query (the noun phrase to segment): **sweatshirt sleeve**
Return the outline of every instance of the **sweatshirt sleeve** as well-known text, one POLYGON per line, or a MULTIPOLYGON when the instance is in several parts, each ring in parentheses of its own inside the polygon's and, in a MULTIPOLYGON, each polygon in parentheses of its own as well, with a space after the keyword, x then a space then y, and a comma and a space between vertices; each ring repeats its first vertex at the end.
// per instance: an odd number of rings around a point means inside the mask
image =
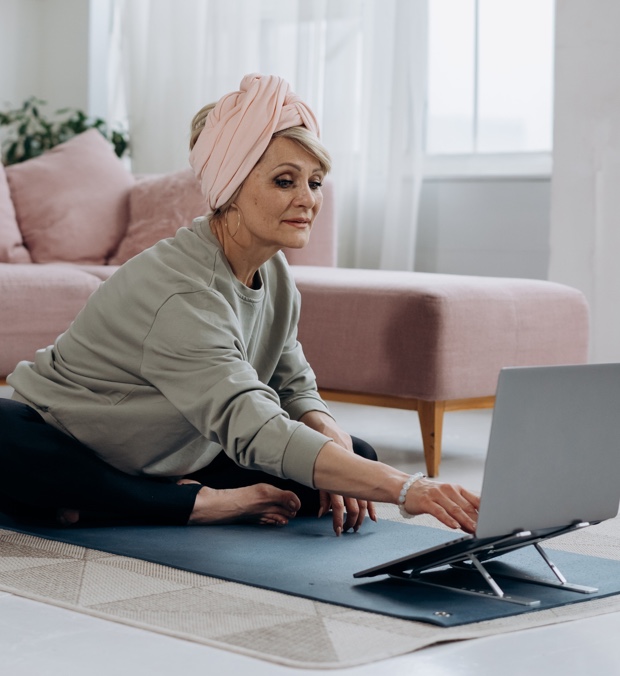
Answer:
POLYGON ((293 479, 308 486, 313 486, 313 469, 317 455, 329 438, 294 420, 282 407, 278 396, 272 387, 261 382, 246 357, 240 328, 230 305, 214 290, 177 294, 168 299, 158 311, 144 344, 141 370, 144 377, 161 391, 163 395, 204 437, 220 445, 237 464, 250 469, 260 469, 276 476, 293 479))
POLYGON ((297 329, 300 311, 301 299, 299 292, 295 290, 295 299, 287 338, 274 374, 269 384, 278 393, 282 407, 293 420, 298 420, 309 411, 318 410, 331 415, 330 411, 318 393, 315 375, 303 352, 303 348, 297 339, 297 329))

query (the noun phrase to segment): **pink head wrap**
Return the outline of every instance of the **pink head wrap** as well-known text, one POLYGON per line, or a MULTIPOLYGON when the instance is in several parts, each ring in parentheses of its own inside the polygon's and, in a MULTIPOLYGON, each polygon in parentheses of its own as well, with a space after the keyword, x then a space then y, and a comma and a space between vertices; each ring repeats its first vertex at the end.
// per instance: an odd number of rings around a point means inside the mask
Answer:
POLYGON ((274 132, 295 126, 304 126, 319 137, 319 125, 312 111, 291 89, 289 84, 280 77, 251 74, 245 76, 241 82, 240 91, 230 93, 219 100, 214 109, 209 112, 202 130, 190 154, 190 163, 196 176, 200 180, 202 191, 212 212, 226 203, 249 174, 267 148, 274 132))

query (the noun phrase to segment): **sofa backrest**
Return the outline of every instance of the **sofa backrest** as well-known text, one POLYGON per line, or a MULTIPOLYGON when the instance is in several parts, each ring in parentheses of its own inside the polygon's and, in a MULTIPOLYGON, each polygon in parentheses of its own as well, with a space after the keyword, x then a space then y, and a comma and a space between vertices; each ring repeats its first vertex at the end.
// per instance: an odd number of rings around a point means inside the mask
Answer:
MULTIPOLYGON (((187 169, 169 174, 140 176, 132 188, 129 197, 129 223, 126 233, 114 255, 107 261, 112 265, 120 265, 161 239, 172 236, 181 227, 190 225, 193 219, 206 213, 207 207, 198 182, 191 170, 187 169)), ((302 250, 284 250, 290 264, 334 266, 336 262, 336 239, 334 227, 334 210, 333 187, 328 180, 323 187, 324 199, 323 206, 315 222, 309 244, 302 250)))
POLYGON ((3 165, 0 163, 0 263, 28 263, 32 262, 30 255, 23 242, 23 238, 17 222, 14 206, 10 194, 10 190, 3 165))
MULTIPOLYGON (((198 183, 190 169, 167 174, 134 177, 114 154, 110 145, 97 131, 92 130, 79 135, 36 158, 5 168, 0 166, 0 263, 27 263, 68 262, 82 264, 119 265, 161 239, 173 236, 178 228, 190 225, 193 218, 205 214, 206 206, 198 183)), ((302 250, 285 250, 290 264, 334 266, 336 262, 333 186, 326 180, 324 187, 324 205, 314 225, 309 245, 302 250)))

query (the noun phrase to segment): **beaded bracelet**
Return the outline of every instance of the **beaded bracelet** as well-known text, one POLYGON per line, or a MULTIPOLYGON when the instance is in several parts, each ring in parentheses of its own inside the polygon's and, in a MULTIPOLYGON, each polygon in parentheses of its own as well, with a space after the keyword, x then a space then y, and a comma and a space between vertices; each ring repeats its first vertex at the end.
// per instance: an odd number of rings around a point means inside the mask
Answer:
POLYGON ((417 481, 426 477, 422 472, 418 472, 409 476, 404 483, 399 495, 398 500, 398 506, 401 516, 405 518, 413 518, 414 514, 411 514, 405 510, 405 505, 407 493, 411 486, 417 481))

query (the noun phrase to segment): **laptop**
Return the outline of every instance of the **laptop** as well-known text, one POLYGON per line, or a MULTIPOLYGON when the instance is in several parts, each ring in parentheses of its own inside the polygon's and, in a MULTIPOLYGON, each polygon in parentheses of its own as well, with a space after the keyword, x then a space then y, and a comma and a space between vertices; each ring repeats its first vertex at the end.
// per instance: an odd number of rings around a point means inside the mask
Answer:
MULTIPOLYGON (((588 364, 584 365, 503 368, 500 372, 484 474, 476 533, 354 573, 355 578, 383 575, 424 581, 423 573, 446 566, 475 567, 486 578, 488 572, 480 565, 485 561, 528 545, 535 545, 558 579, 553 584, 580 591, 567 583, 547 558, 540 545, 543 540, 617 516, 620 499, 620 364, 588 364)), ((491 581, 487 580, 495 595, 500 596, 491 581)))

